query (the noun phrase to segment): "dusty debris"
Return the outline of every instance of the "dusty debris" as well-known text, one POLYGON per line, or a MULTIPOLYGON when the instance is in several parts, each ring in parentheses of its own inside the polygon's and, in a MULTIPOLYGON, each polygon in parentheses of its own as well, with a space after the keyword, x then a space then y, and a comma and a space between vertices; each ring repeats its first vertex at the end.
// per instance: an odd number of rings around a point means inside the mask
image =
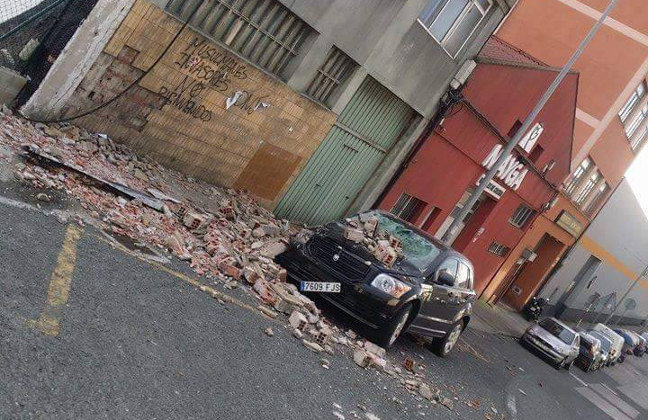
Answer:
MULTIPOLYGON (((285 315, 294 336, 301 340, 305 347, 317 353, 353 355, 354 362, 363 368, 374 368, 402 381, 413 379, 416 386, 407 390, 428 399, 431 392, 433 403, 437 397, 433 388, 423 382, 423 373, 415 373, 413 360, 409 372, 389 363, 384 349, 358 337, 352 329, 345 331, 329 324, 312 301, 288 281, 288 272, 273 261, 274 257, 285 250, 293 238, 299 241, 299 234, 305 230, 276 217, 244 192, 212 186, 164 168, 152 160, 139 156, 123 145, 114 143, 107 135, 92 133, 68 124, 33 124, 4 112, 0 117, 0 145, 5 146, 14 154, 23 154, 25 162, 14 165, 14 176, 18 182, 43 190, 41 198, 62 194, 77 200, 85 212, 83 217, 70 213, 56 213, 59 223, 90 221, 104 231, 125 236, 148 247, 164 249, 179 258, 188 261, 190 266, 206 284, 199 288, 220 303, 225 305, 226 296, 215 290, 215 286, 246 291, 259 300, 257 308, 263 315, 273 319, 285 315)), ((359 243, 387 265, 393 264, 400 254, 402 245, 398 239, 380 230, 378 217, 365 215, 358 219, 347 221, 346 238, 359 243)), ((366 419, 374 420, 379 418, 364 408, 366 419)), ((263 332, 272 337, 275 331, 268 326, 263 332)))
POLYGON ((312 351, 319 353, 323 352, 325 350, 320 345, 314 342, 309 341, 303 338, 302 342, 305 347, 312 351))
POLYGON ((51 200, 50 196, 44 193, 40 193, 36 195, 36 199, 40 201, 46 202, 50 202, 51 200))
POLYGON ((409 357, 407 357, 404 361, 403 365, 405 369, 409 371, 410 372, 414 373, 415 371, 416 362, 411 358, 409 357))

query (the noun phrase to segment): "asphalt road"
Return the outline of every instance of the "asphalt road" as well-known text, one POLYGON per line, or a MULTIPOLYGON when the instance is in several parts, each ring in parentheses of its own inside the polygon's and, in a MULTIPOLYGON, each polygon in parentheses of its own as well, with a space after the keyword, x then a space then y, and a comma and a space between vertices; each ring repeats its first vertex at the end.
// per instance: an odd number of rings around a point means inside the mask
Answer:
MULTIPOLYGON (((408 393, 396 380, 375 370, 360 370, 346 353, 326 357, 310 352, 291 336, 283 320, 270 320, 255 310, 256 300, 244 291, 215 288, 237 300, 223 305, 195 288, 196 277, 180 262, 157 263, 111 245, 102 233, 91 227, 80 228, 57 221, 58 210, 75 210, 75 205, 60 198, 38 210, 34 191, 18 188, 11 182, 0 184, 0 396, 0 418, 221 419, 334 419, 332 411, 340 411, 347 419, 365 415, 360 406, 382 419, 411 418, 466 418, 573 419, 648 419, 648 358, 630 358, 626 364, 587 374, 575 368, 570 372, 556 370, 519 346, 515 340, 478 325, 464 333, 454 354, 443 360, 412 339, 405 339, 389 352, 395 362, 411 356, 423 366, 427 379, 455 402, 452 409, 429 403, 408 393), (322 356, 332 361, 328 371, 320 366, 322 356), (273 338, 262 333, 269 325, 276 331, 273 338)), ((349 321, 329 313, 339 324, 354 326, 349 321)))

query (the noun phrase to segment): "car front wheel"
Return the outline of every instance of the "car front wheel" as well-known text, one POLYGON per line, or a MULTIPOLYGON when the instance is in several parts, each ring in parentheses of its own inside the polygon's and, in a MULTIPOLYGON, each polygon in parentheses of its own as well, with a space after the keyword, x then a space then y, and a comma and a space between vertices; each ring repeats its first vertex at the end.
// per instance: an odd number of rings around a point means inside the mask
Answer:
POLYGON ((412 310, 412 305, 409 303, 404 305, 388 323, 379 330, 376 336, 376 343, 383 347, 387 348, 393 345, 396 341, 404 332, 412 310))
POLYGON ((459 321, 454 324, 450 330, 444 337, 439 339, 435 339, 432 344, 432 349, 435 353, 441 357, 445 357, 449 354, 456 344, 463 330, 463 321, 459 321))

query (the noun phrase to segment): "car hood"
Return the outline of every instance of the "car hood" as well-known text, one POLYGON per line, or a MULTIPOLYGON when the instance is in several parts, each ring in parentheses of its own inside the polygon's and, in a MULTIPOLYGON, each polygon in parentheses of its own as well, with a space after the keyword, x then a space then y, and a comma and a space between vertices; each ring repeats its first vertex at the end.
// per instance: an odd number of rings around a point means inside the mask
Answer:
POLYGON ((558 338, 542 328, 538 324, 529 329, 529 332, 533 335, 540 338, 548 344, 555 350, 563 354, 569 353, 569 346, 558 338))
POLYGON ((333 222, 318 229, 316 234, 327 236, 335 241, 347 251, 365 260, 370 262, 381 269, 381 271, 398 276, 413 277, 420 280, 424 274, 415 265, 403 258, 399 258, 392 267, 388 267, 378 260, 374 256, 364 245, 349 240, 344 237, 344 225, 338 222, 333 222))

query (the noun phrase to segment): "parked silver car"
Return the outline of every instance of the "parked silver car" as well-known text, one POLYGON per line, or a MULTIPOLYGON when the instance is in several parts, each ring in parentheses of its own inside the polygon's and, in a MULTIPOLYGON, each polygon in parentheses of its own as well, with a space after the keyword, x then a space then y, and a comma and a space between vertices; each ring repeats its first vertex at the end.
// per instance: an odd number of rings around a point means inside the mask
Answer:
POLYGON ((532 325, 528 328, 520 339, 520 343, 524 346, 539 353, 550 360, 557 369, 562 367, 569 370, 579 353, 580 343, 579 335, 573 330, 566 325, 554 318, 545 318, 537 324, 532 325))

